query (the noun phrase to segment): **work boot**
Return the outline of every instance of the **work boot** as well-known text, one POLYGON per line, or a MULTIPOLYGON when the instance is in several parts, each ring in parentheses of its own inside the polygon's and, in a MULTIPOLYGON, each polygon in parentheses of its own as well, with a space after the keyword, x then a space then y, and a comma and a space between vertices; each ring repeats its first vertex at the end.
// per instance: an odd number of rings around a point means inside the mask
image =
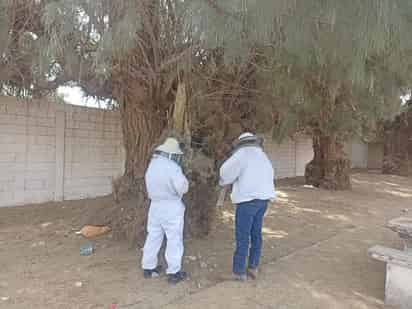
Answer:
POLYGON ((152 278, 156 278, 160 277, 160 274, 162 270, 162 266, 160 265, 155 268, 156 269, 149 270, 145 269, 144 271, 143 269, 144 274, 144 278, 148 279, 152 278))
POLYGON ((257 280, 258 276, 258 269, 256 268, 249 268, 247 272, 248 277, 249 277, 253 280, 257 280))
POLYGON ((176 284, 183 281, 187 278, 187 273, 183 271, 180 271, 174 274, 169 274, 168 277, 168 282, 171 284, 176 284))
POLYGON ((247 275, 245 274, 234 274, 234 279, 235 281, 246 282, 247 280, 247 275))

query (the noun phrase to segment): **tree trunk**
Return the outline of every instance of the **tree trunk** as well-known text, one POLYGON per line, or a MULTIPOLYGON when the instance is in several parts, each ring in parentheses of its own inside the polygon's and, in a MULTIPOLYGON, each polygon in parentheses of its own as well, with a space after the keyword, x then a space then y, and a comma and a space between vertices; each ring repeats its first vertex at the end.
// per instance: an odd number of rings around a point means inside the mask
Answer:
POLYGON ((412 155, 412 126, 410 125, 412 118, 412 112, 409 111, 397 117, 393 122, 386 123, 384 129, 384 155, 382 169, 383 174, 390 174, 402 176, 410 176, 412 173, 412 162, 410 159, 412 155))
POLYGON ((215 208, 217 197, 215 186, 216 172, 214 168, 214 159, 206 156, 201 149, 192 149, 191 136, 190 120, 189 102, 187 99, 187 88, 185 83, 181 82, 178 86, 173 114, 173 121, 172 126, 175 133, 182 137, 186 145, 185 150, 184 170, 191 183, 189 192, 185 195, 184 200, 186 206, 185 221, 185 237, 202 237, 206 235, 211 231, 213 220, 215 216, 215 208))
POLYGON ((346 158, 346 156, 343 150, 343 143, 335 136, 329 136, 318 133, 313 136, 314 159, 306 166, 305 175, 306 183, 314 186, 324 188, 330 190, 346 190, 351 188, 350 175, 350 160, 346 158))
MULTIPOLYGON (((109 223, 112 228, 116 239, 127 239, 131 245, 143 244, 149 201, 145 190, 144 175, 155 145, 160 144, 168 136, 176 137, 186 143, 185 157, 183 169, 190 182, 190 189, 184 200, 186 206, 185 237, 201 237, 206 235, 210 232, 213 220, 216 200, 214 160, 203 155, 200 150, 192 150, 190 146, 191 136, 188 117, 186 96, 183 88, 179 88, 179 94, 173 107, 173 113, 165 112, 157 112, 149 108, 143 111, 139 109, 141 105, 132 100, 124 101, 121 110, 124 144, 126 155, 124 176, 114 182, 114 198, 117 203, 115 209, 105 216, 109 218, 109 223)), ((147 99, 144 107, 159 106, 147 99)))
POLYGON ((156 106, 153 102, 146 98, 147 109, 141 110, 141 105, 129 97, 122 103, 120 111, 122 122, 123 138, 125 153, 125 168, 124 175, 113 182, 113 193, 114 199, 117 204, 111 214, 110 223, 116 239, 126 239, 131 245, 142 244, 144 239, 147 214, 149 203, 145 188, 144 175, 153 150, 153 146, 161 142, 162 134, 166 131, 167 125, 167 114, 156 113, 151 107, 156 106))

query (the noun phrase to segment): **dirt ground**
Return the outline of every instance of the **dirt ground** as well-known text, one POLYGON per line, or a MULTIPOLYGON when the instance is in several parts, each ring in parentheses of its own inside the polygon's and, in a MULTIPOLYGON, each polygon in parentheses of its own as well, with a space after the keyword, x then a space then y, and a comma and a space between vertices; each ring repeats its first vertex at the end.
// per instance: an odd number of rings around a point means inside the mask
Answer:
POLYGON ((90 257, 79 256, 79 247, 88 242, 73 232, 79 229, 84 207, 94 207, 100 203, 107 203, 107 198, 74 202, 54 203, 0 209, 0 308, 110 308, 111 304, 117 304, 117 308, 315 308, 321 309, 340 308, 383 308, 385 265, 368 257, 367 249, 377 243, 401 249, 401 243, 397 236, 384 226, 390 218, 407 215, 408 208, 412 213, 412 179, 363 172, 352 175, 353 190, 346 192, 329 192, 304 186, 298 182, 285 182, 278 184, 279 200, 270 207, 266 217, 264 230, 265 244, 261 277, 256 282, 237 283, 230 280, 233 245, 233 208, 229 203, 219 210, 214 230, 208 238, 200 240, 186 240, 184 267, 191 276, 187 282, 172 287, 167 284, 164 277, 154 280, 144 280, 139 267, 141 248, 130 248, 125 244, 113 241, 109 235, 93 241, 97 251, 90 257))

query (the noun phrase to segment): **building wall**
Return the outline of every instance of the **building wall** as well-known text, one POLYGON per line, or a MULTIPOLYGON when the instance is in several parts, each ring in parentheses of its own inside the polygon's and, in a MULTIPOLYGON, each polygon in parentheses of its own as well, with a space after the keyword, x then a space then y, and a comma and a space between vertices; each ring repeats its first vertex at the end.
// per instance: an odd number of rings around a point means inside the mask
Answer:
MULTIPOLYGON (((110 194, 112 190, 112 180, 123 173, 125 155, 122 140, 120 117, 117 112, 69 105, 51 103, 46 101, 21 101, 8 97, 0 97, 0 207, 45 202, 89 198, 110 194)), ((266 139, 266 150, 274 164, 276 179, 303 176, 306 164, 313 158, 312 139, 299 135, 296 139, 286 141, 279 145, 270 138, 266 139)))
POLYGON ((344 149, 351 160, 352 168, 360 168, 364 169, 368 168, 368 144, 365 143, 358 138, 354 138, 349 142, 345 144, 345 148, 344 149))
POLYGON ((368 168, 371 169, 380 169, 382 168, 383 156, 383 144, 381 143, 370 143, 372 144, 368 144, 368 168))
POLYGON ((279 144, 271 139, 270 137, 266 138, 265 144, 265 148, 274 165, 276 179, 304 176, 306 164, 310 162, 313 158, 312 140, 308 137, 304 136, 299 136, 292 140, 287 140, 279 144))
POLYGON ((113 178, 122 174, 123 170, 124 154, 121 135, 119 115, 114 112, 67 105, 56 104, 45 101, 21 101, 8 97, 0 97, 0 206, 7 206, 67 199, 76 199, 99 196, 111 193, 111 183, 113 178))

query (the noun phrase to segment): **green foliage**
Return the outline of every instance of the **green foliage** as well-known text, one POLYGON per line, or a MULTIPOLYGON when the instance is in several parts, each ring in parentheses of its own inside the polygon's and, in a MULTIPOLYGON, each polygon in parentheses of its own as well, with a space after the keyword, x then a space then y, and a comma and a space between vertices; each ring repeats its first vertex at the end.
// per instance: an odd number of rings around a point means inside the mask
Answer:
MULTIPOLYGON (((32 29, 10 29, 10 14, 13 1, 2 0, 0 4, 0 40, 10 42, 10 30, 18 30, 19 46, 32 51, 32 58, 29 64, 32 75, 29 84, 47 83, 52 80, 51 88, 73 80, 92 94, 111 97, 110 86, 124 78, 135 80, 154 91, 160 88, 170 88, 180 71, 193 72, 192 61, 206 61, 198 55, 219 49, 228 69, 251 64, 257 68, 258 91, 261 95, 256 104, 257 115, 265 125, 273 121, 271 111, 275 110, 279 117, 274 131, 279 139, 301 130, 317 129, 329 134, 361 134, 374 126, 376 120, 393 114, 399 109, 398 99, 401 93, 410 83, 412 41, 409 36, 412 20, 412 3, 408 0, 358 0, 354 1, 326 0, 152 0, 54 0, 40 1, 40 28, 34 19, 38 16, 22 16, 33 23, 32 29), (119 66, 137 53, 140 63, 122 69, 123 78, 119 78, 119 66), (31 30, 39 38, 33 39, 26 34, 31 30)), ((7 49, 7 43, 0 46, 0 53, 12 58, 13 52, 7 49)), ((209 58, 209 67, 222 65, 209 58)))

